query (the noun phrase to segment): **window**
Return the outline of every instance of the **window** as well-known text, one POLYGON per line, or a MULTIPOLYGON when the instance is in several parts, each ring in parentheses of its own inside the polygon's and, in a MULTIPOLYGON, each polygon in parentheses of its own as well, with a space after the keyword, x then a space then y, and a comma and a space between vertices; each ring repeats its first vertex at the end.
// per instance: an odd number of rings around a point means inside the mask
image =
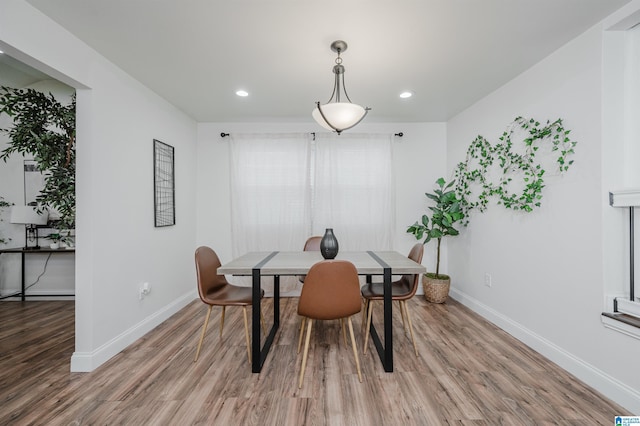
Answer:
POLYGON ((392 247, 394 215, 391 136, 387 135, 347 134, 319 134, 315 137, 309 134, 292 134, 248 135, 236 134, 231 137, 231 200, 233 256, 251 251, 288 250, 301 250, 306 239, 312 235, 323 235, 325 228, 333 228, 342 250, 382 249, 387 250, 392 247))

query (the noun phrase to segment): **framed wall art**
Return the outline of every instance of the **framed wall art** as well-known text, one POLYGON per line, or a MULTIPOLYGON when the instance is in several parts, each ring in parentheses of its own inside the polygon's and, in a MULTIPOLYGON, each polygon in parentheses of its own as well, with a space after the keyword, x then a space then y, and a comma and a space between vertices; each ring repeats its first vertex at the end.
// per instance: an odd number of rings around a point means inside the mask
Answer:
POLYGON ((175 196, 174 147, 155 139, 153 140, 154 154, 154 209, 155 227, 162 227, 175 225, 175 196))

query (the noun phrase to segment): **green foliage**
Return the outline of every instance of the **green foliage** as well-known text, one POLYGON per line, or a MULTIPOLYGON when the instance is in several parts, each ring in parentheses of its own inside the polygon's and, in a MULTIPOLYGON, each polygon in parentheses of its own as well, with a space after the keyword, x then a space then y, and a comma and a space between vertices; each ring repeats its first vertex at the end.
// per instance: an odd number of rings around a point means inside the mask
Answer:
POLYGON ((452 181, 447 184, 443 178, 439 178, 436 182, 436 186, 433 193, 425 193, 426 196, 435 203, 435 206, 430 206, 431 213, 431 217, 426 214, 422 216, 421 221, 416 221, 413 225, 408 228, 406 232, 414 235, 416 239, 420 240, 424 238, 423 244, 427 243, 433 239, 437 239, 437 249, 436 278, 439 274, 440 252, 441 239, 446 236, 456 236, 460 232, 454 228, 454 224, 464 219, 465 215, 461 208, 460 201, 457 196, 455 190, 451 189, 456 181, 452 181))
POLYGON ((60 214, 60 226, 68 229, 75 228, 75 118, 76 102, 74 94, 69 105, 63 105, 55 99, 51 93, 47 95, 32 89, 18 89, 1 86, 0 91, 0 114, 5 113, 13 119, 13 127, 0 130, 8 135, 10 140, 7 148, 0 153, 0 158, 6 162, 9 156, 14 153, 33 156, 40 170, 45 176, 45 186, 37 198, 39 205, 55 208, 60 214))
POLYGON ((566 158, 573 153, 577 143, 569 138, 570 130, 565 129, 561 119, 547 123, 543 126, 536 120, 517 117, 499 139, 500 143, 493 146, 483 137, 478 135, 468 148, 466 160, 458 164, 455 170, 456 192, 460 198, 460 205, 466 219, 464 225, 468 224, 470 213, 474 208, 484 213, 491 197, 497 197, 498 203, 509 209, 530 212, 541 205, 542 190, 545 186, 543 178, 545 170, 536 160, 536 155, 543 142, 550 143, 551 151, 557 154, 556 162, 561 173, 568 170, 573 161, 566 158), (524 145, 524 154, 519 154, 512 151, 513 145, 512 137, 516 129, 524 131, 527 135, 522 141, 524 145), (499 176, 496 181, 490 179, 489 169, 499 176))
POLYGON ((63 240, 63 236, 61 234, 57 233, 52 233, 44 237, 53 241, 53 242, 57 242, 63 240))

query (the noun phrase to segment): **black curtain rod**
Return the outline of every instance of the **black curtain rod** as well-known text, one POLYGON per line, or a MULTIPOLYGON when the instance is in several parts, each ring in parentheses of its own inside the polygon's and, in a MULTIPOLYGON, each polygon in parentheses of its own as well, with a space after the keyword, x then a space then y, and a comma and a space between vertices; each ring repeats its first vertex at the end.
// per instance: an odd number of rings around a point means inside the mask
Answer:
MULTIPOLYGON (((223 138, 231 135, 229 134, 231 133, 225 133, 223 132, 219 134, 223 138)), ((405 136, 404 135, 403 132, 397 132, 399 133, 395 133, 394 136, 401 137, 405 136)), ((311 134, 315 136, 315 132, 311 132, 311 134)))

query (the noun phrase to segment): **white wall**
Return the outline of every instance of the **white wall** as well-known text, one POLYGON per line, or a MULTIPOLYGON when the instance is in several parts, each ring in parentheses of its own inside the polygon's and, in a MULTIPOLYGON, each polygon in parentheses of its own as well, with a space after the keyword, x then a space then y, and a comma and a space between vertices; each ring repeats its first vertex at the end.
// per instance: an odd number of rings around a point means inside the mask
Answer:
POLYGON ((196 231, 194 214, 196 177, 196 125, 194 121, 107 61, 87 46, 22 0, 7 0, 0 3, 0 48, 15 58, 45 72, 77 89, 77 171, 76 334, 76 348, 71 365, 72 371, 90 371, 105 361, 196 297, 193 258, 196 231), (176 226, 154 229, 153 202, 153 138, 175 146, 176 192, 176 226), (144 281, 151 283, 151 293, 143 301, 138 300, 138 285, 144 281))
MULTIPOLYGON (((26 256, 25 261, 25 284, 28 288, 27 294, 31 296, 42 295, 73 295, 75 290, 75 257, 69 254, 51 255, 34 253, 26 256), (29 288, 32 283, 36 283, 33 287, 29 288)), ((23 167, 25 158, 31 158, 14 153, 6 161, 0 163, 0 196, 4 197, 5 201, 19 205, 24 205, 24 174, 23 167)), ((0 258, 0 296, 4 296, 14 294, 20 291, 21 277, 21 254, 3 254, 0 258)), ((9 223, 11 207, 4 209, 0 226, 0 237, 11 239, 5 245, 0 248, 21 247, 25 246, 25 226, 9 223)), ((66 104, 70 103, 70 98, 74 91, 68 86, 55 80, 45 80, 27 87, 41 92, 53 94, 61 103, 66 104)), ((0 128, 9 128, 13 125, 11 118, 4 113, 0 117, 0 128)), ((0 133, 0 152, 8 146, 9 138, 5 133, 0 133)), ((28 300, 43 300, 52 299, 56 300, 71 299, 70 297, 50 297, 46 296, 28 300)), ((39 245, 49 245, 50 240, 40 238, 39 245)))
MULTIPOLYGON (((461 236, 450 241, 449 252, 453 296, 633 412, 640 412, 640 375, 635 367, 640 349, 640 341, 604 327, 601 322, 605 289, 604 279, 605 261, 603 254, 604 213, 609 211, 602 163, 603 153, 609 150, 608 141, 603 140, 602 109, 603 30, 597 25, 527 71, 455 117, 448 122, 448 166, 450 171, 463 158, 467 147, 476 135, 481 134, 494 143, 509 123, 518 115, 542 120, 561 118, 577 142, 575 163, 565 175, 546 175, 542 207, 530 214, 510 211, 494 204, 483 214, 475 214, 461 236), (492 274, 492 288, 484 285, 484 273, 492 274)), ((611 258, 623 256, 624 247, 613 244, 611 258)))
MULTIPOLYGON (((386 133, 393 134, 403 131, 404 137, 394 139, 393 148, 396 195, 396 219, 394 249, 406 254, 416 242, 415 238, 406 232, 406 228, 420 218, 426 209, 428 203, 424 193, 429 191, 437 178, 445 175, 446 139, 446 127, 444 123, 399 123, 379 124, 363 123, 358 126, 358 132, 386 133)), ((198 182, 203 183, 199 188, 197 211, 198 245, 209 245, 217 251, 222 261, 231 259, 231 229, 229 179, 229 153, 228 138, 220 138, 220 132, 231 133, 241 131, 246 133, 257 132, 316 132, 321 130, 317 124, 285 123, 270 124, 248 123, 199 123, 198 128, 198 182), (205 185, 209 181, 213 185, 205 185)), ((423 264, 430 270, 435 270, 435 245, 426 246, 423 264)), ((446 263, 446 258, 440 262, 446 263)))

